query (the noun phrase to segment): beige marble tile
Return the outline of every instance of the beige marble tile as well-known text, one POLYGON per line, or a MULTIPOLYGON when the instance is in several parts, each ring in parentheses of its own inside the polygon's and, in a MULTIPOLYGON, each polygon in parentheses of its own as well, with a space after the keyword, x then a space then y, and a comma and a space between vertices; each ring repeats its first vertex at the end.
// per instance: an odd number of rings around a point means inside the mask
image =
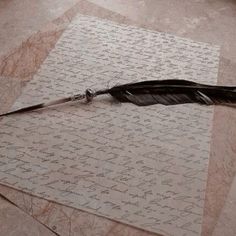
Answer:
POLYGON ((30 216, 25 213, 18 208, 7 201, 0 197, 0 235, 3 236, 33 236, 31 235, 40 236, 42 235, 47 236, 55 236, 56 234, 52 232, 44 226, 30 216))
MULTIPOLYGON (((1 44, 0 74, 25 79, 30 79, 55 43, 63 30, 76 12, 89 14, 129 24, 134 24, 148 28, 168 32, 197 40, 218 44, 222 46, 220 67, 218 80, 220 84, 236 84, 235 74, 236 70, 236 46, 235 42, 236 34, 235 26, 236 20, 236 2, 232 0, 227 1, 219 0, 212 1, 202 0, 181 0, 177 3, 173 0, 162 1, 150 0, 137 1, 133 0, 114 0, 109 1, 99 0, 81 1, 75 6, 71 8, 72 1, 58 5, 60 9, 59 14, 45 20, 45 15, 50 15, 49 10, 53 11, 52 1, 44 0, 37 4, 43 4, 49 8, 47 12, 43 6, 37 8, 37 22, 31 21, 32 28, 24 22, 28 20, 34 12, 34 7, 27 9, 28 13, 23 17, 23 23, 17 20, 26 10, 19 2, 15 6, 16 1, 5 1, 0 1, 0 19, 6 17, 0 28, 0 42, 7 42, 9 38, 14 36, 14 29, 18 33, 22 31, 24 37, 20 36, 9 40, 8 46, 1 44), (13 11, 19 17, 10 16, 13 11), (2 29, 6 31, 4 37, 2 33, 2 29), (29 28, 29 33, 23 30, 29 28)), ((234 181, 236 169, 235 156, 236 119, 235 109, 218 107, 215 110, 211 151, 205 209, 205 215, 203 223, 203 235, 235 235, 235 227, 234 218, 234 210, 236 205, 233 200, 236 196, 234 181)), ((1 186, 0 190, 15 202, 23 209, 30 214, 34 214, 36 218, 53 228, 63 235, 74 235, 78 235, 78 231, 82 235, 91 235, 98 229, 91 226, 96 223, 102 229, 98 235, 149 235, 149 234, 108 220, 52 203, 1 186)), ((21 2, 32 4, 28 1, 22 0, 21 2)))
POLYGON ((77 0, 60 0, 56 1, 50 0, 45 1, 29 0, 22 0, 24 1, 15 0, 7 1, 9 0, 0 1, 0 56, 4 55, 8 53, 13 49, 18 47, 21 43, 26 40, 34 33, 38 31, 48 23, 64 14, 65 11, 69 9, 79 1, 77 0))
POLYGON ((9 107, 11 107, 15 101, 18 96, 20 95, 21 89, 23 85, 21 81, 20 80, 15 78, 5 77, 0 76, 0 113, 2 113, 8 111, 9 107))
POLYGON ((231 235, 236 235, 236 226, 235 222, 236 214, 236 201, 235 197, 236 187, 236 181, 235 178, 231 186, 227 199, 225 199, 225 203, 223 208, 222 209, 220 216, 214 229, 213 234, 214 236, 231 235))
MULTIPOLYGON (((74 7, 64 11, 59 18, 53 18, 53 20, 45 23, 44 15, 41 15, 39 22, 41 23, 36 27, 35 25, 36 33, 32 29, 26 36, 23 34, 22 38, 17 41, 18 47, 14 48, 14 43, 6 41, 8 39, 1 39, 5 42, 0 42, 3 45, 8 44, 9 46, 8 52, 1 56, 0 57, 0 75, 11 77, 18 78, 22 80, 27 80, 31 79, 33 75, 37 70, 57 41, 61 34, 78 10, 77 5, 74 6, 74 7)), ((9 26, 8 31, 1 28, 1 34, 6 36, 15 33, 9 26)), ((21 25, 17 25, 19 29, 24 30, 24 27, 30 28, 29 24, 25 26, 24 22, 21 22, 21 25)), ((47 15, 47 10, 45 13, 41 8, 41 13, 47 15)), ((0 20, 2 16, 3 18, 5 17, 0 14, 0 20)), ((20 7, 19 11, 22 12, 23 11, 20 7)), ((52 7, 48 6, 50 11, 52 7)), ((16 21, 17 22, 15 18, 12 24, 16 21)))

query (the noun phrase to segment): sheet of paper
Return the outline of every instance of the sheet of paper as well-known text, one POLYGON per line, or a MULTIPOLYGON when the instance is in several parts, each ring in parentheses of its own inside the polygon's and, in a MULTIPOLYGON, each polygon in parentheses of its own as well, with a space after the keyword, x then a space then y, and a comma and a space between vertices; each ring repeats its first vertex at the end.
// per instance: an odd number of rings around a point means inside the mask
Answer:
MULTIPOLYGON (((147 107, 138 107, 131 104, 118 104, 108 96, 95 99, 91 104, 77 103, 64 105, 45 110, 6 117, 0 123, 0 182, 32 194, 144 229, 166 235, 182 236, 200 235, 207 174, 213 107, 206 107, 194 104, 171 106, 156 105, 147 107)), ((133 81, 160 79, 187 79, 212 84, 216 84, 218 67, 219 47, 193 41, 166 34, 114 23, 87 16, 78 15, 60 39, 33 79, 26 87, 13 108, 17 108, 81 92, 88 88, 98 89, 133 81)))

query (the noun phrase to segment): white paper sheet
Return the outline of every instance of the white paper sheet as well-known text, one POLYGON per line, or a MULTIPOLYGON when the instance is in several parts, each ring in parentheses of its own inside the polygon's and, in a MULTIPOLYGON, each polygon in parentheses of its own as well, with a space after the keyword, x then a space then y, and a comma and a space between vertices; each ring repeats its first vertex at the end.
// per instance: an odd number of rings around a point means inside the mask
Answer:
MULTIPOLYGON (((206 182, 213 108, 194 104, 171 106, 156 105, 147 107, 138 107, 131 104, 116 104, 107 96, 95 99, 91 104, 77 103, 64 105, 41 111, 10 116, 3 119, 0 123, 0 182, 26 192, 70 206, 81 209, 151 231, 168 235, 200 235, 206 182)), ((78 15, 65 32, 38 72, 12 108, 16 108, 70 95, 89 88, 97 89, 133 81, 160 79, 187 79, 215 85, 217 78, 219 47, 200 43, 166 34, 114 23, 87 16, 78 15)))

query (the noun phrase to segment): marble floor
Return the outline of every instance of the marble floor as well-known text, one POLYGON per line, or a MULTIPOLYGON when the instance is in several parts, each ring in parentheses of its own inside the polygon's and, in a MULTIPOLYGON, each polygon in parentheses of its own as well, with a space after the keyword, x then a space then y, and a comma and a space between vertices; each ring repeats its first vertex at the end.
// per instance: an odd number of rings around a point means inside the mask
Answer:
MULTIPOLYGON (((235 42, 236 34, 236 0, 168 0, 164 1, 156 0, 62 0, 55 1, 49 0, 1 0, 0 5, 0 76, 13 78, 21 83, 25 83, 30 80, 55 44, 66 27, 77 13, 92 15, 118 22, 170 33, 198 41, 213 43, 221 46, 221 50, 218 83, 232 85, 236 83, 236 46, 235 42)), ((94 215, 31 196, 16 190, 0 185, 0 235, 32 235, 32 231, 36 235, 85 235, 130 236, 134 235, 145 236, 153 234, 94 215)), ((236 182, 234 178, 236 173, 236 112, 233 108, 215 107, 214 114, 210 159, 202 231, 202 235, 227 236, 236 235, 236 226, 235 222, 236 212, 236 182)), ((9 107, 13 100, 9 98, 7 103, 9 107)))

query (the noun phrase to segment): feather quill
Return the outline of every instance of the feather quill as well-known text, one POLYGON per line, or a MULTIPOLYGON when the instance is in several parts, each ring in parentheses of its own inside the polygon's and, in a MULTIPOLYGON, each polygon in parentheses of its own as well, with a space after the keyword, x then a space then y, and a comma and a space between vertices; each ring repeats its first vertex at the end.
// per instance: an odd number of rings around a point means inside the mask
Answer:
POLYGON ((115 86, 111 88, 94 92, 88 88, 84 94, 79 94, 69 97, 60 99, 47 103, 42 103, 3 114, 0 115, 0 117, 12 114, 35 110, 67 102, 79 100, 86 98, 87 101, 91 101, 94 97, 105 94, 109 94, 117 100, 122 103, 131 103, 140 106, 147 106, 157 104, 168 105, 172 105, 190 103, 196 103, 204 105, 228 105, 236 103, 236 86, 223 86, 209 85, 197 83, 191 81, 183 80, 154 80, 150 81, 145 81, 115 86))

